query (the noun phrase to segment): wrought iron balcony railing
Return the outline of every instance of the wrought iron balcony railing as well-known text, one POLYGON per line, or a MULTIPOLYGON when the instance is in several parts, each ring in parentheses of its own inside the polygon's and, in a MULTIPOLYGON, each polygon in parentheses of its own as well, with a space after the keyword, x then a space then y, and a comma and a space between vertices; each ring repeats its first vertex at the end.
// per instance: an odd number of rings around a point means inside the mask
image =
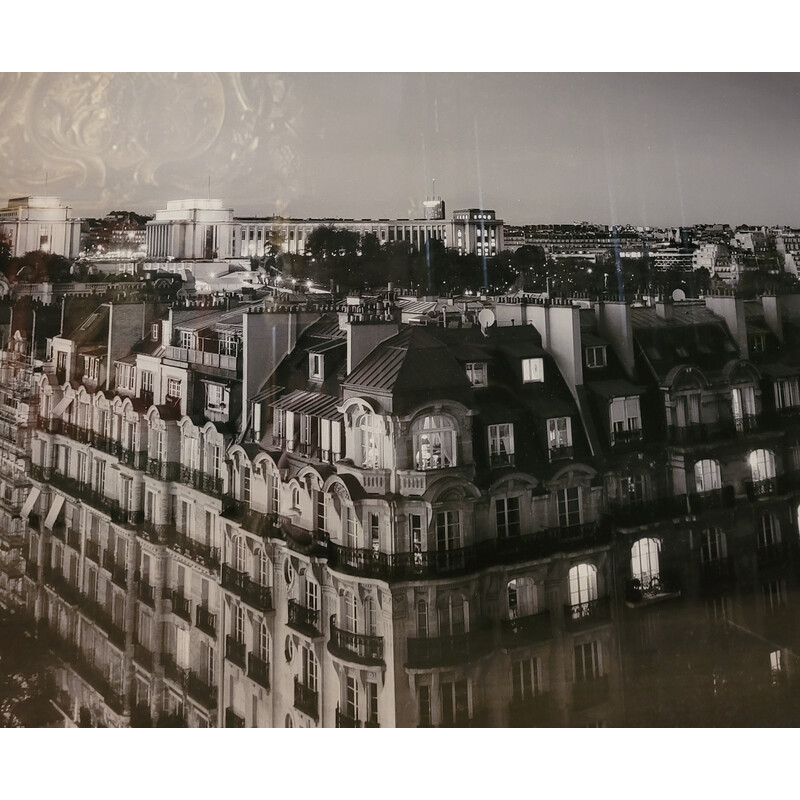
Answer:
POLYGON ((328 648, 332 654, 345 659, 369 665, 378 665, 384 663, 384 646, 383 637, 373 635, 359 634, 341 629, 336 626, 336 617, 334 614, 330 619, 331 631, 331 636, 328 648))
POLYGON ((519 616, 501 621, 501 630, 503 639, 508 647, 523 642, 533 642, 544 641, 553 636, 549 608, 536 613, 519 616))
POLYGON ((263 687, 268 690, 270 689, 269 674, 269 662, 265 661, 251 652, 247 655, 248 663, 248 668, 247 673, 250 678, 263 687))
POLYGON ((355 716, 349 715, 341 711, 340 707, 337 703, 335 718, 335 724, 336 728, 362 728, 362 721, 358 719, 357 714, 355 716))
POLYGON ((322 635, 319 625, 319 611, 302 605, 296 601, 290 599, 288 602, 288 622, 289 626, 307 635, 314 637, 322 635))
POLYGON ((237 640, 234 636, 226 635, 226 644, 225 655, 226 659, 237 665, 242 669, 246 669, 246 644, 242 641, 237 640))
POLYGON ((174 550, 190 558, 197 563, 209 569, 219 569, 219 557, 220 553, 219 548, 199 542, 182 533, 175 531, 169 542, 169 547, 174 550))
POLYGON ((202 605, 198 605, 196 609, 196 627, 210 636, 215 637, 216 635, 217 615, 209 611, 208 608, 202 605))
POLYGON ((565 606, 565 616, 568 626, 572 627, 588 625, 602 624, 610 621, 610 601, 608 596, 604 596, 596 599, 575 604, 569 604, 565 606))
POLYGON ((208 682, 199 674, 191 670, 186 670, 186 686, 189 696, 209 710, 215 709, 217 705, 218 695, 217 687, 208 682))
POLYGON ((492 647, 492 632, 490 626, 482 625, 475 630, 460 634, 408 639, 408 656, 407 667, 412 668, 433 668, 454 665, 474 660, 484 655, 492 647))
POLYGON ((228 707, 225 712, 225 728, 245 728, 245 722, 244 718, 235 713, 232 708, 228 707))
POLYGON ((314 720, 318 720, 318 692, 300 681, 299 677, 295 676, 294 683, 294 707, 306 714, 314 720))

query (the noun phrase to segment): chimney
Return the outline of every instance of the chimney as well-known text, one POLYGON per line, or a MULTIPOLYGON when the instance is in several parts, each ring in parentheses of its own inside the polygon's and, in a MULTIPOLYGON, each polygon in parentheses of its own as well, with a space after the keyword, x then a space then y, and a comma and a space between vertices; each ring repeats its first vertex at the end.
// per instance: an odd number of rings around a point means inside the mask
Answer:
POLYGON ((398 333, 399 327, 393 316, 391 307, 380 309, 374 306, 354 306, 348 306, 347 312, 339 312, 339 324, 341 329, 347 331, 347 373, 349 374, 377 345, 398 333))
POLYGON ((655 304, 657 317, 666 321, 672 321, 674 318, 674 306, 672 300, 668 298, 659 297, 655 304))
POLYGON ((722 294, 710 295, 705 296, 705 303, 708 310, 724 319, 731 335, 738 345, 741 358, 748 359, 748 344, 743 300, 732 292, 722 294))
POLYGON ((596 303, 595 310, 599 335, 608 340, 621 363, 626 374, 629 378, 633 377, 634 369, 634 356, 632 322, 628 305, 623 301, 602 300, 596 303))

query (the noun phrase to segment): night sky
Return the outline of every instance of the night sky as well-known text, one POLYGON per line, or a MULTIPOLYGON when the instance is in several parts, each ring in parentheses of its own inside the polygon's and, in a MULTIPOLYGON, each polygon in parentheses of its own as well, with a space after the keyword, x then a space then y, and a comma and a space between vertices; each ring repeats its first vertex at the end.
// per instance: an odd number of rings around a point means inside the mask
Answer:
POLYGON ((784 74, 578 74, 358 73, 354 74, 160 73, 1 73, 0 82, 0 203, 12 196, 49 193, 62 197, 79 215, 100 215, 119 208, 151 213, 171 199, 208 196, 220 198, 240 216, 280 213, 301 217, 402 217, 418 215, 434 181, 449 210, 484 205, 510 223, 591 221, 655 226, 702 222, 800 225, 800 75, 784 74))

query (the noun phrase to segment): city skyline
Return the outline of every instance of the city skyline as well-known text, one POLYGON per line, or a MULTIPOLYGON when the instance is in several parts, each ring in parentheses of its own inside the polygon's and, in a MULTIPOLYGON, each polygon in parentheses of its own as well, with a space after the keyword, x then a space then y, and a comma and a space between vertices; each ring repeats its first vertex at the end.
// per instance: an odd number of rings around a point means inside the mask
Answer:
POLYGON ((590 222, 661 227, 697 223, 800 225, 800 200, 793 191, 800 169, 793 144, 800 120, 791 100, 800 87, 796 74, 716 74, 218 73, 176 74, 154 73, 5 73, 0 76, 0 104, 7 122, 1 145, 0 185, 7 197, 47 193, 60 196, 79 216, 98 216, 120 208, 151 214, 171 199, 209 196, 222 199, 239 216, 281 214, 294 217, 380 218, 421 216, 423 200, 434 192, 453 208, 490 207, 508 224, 590 222))

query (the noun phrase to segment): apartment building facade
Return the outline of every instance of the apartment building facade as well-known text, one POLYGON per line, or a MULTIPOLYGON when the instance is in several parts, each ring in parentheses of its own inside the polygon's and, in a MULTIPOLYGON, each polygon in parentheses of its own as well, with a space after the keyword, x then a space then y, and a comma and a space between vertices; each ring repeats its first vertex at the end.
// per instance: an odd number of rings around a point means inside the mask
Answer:
MULTIPOLYGON (((792 685, 800 457, 794 296, 747 304, 732 296, 709 297, 705 302, 634 308, 623 302, 599 301, 590 309, 525 296, 495 299, 492 324, 465 318, 461 327, 403 326, 393 303, 281 309, 261 302, 230 308, 103 308, 52 343, 52 357, 36 381, 38 404, 30 446, 32 487, 23 505, 25 576, 19 579, 23 605, 64 663, 57 675, 65 721, 116 726, 169 721, 203 727, 547 726, 657 724, 670 710, 660 694, 673 672, 655 656, 661 641, 677 641, 675 614, 691 611, 699 632, 736 630, 767 699, 783 699, 792 685)), ((695 672, 733 685, 724 643, 695 672)), ((715 708, 716 686, 701 684, 698 695, 715 708)))

